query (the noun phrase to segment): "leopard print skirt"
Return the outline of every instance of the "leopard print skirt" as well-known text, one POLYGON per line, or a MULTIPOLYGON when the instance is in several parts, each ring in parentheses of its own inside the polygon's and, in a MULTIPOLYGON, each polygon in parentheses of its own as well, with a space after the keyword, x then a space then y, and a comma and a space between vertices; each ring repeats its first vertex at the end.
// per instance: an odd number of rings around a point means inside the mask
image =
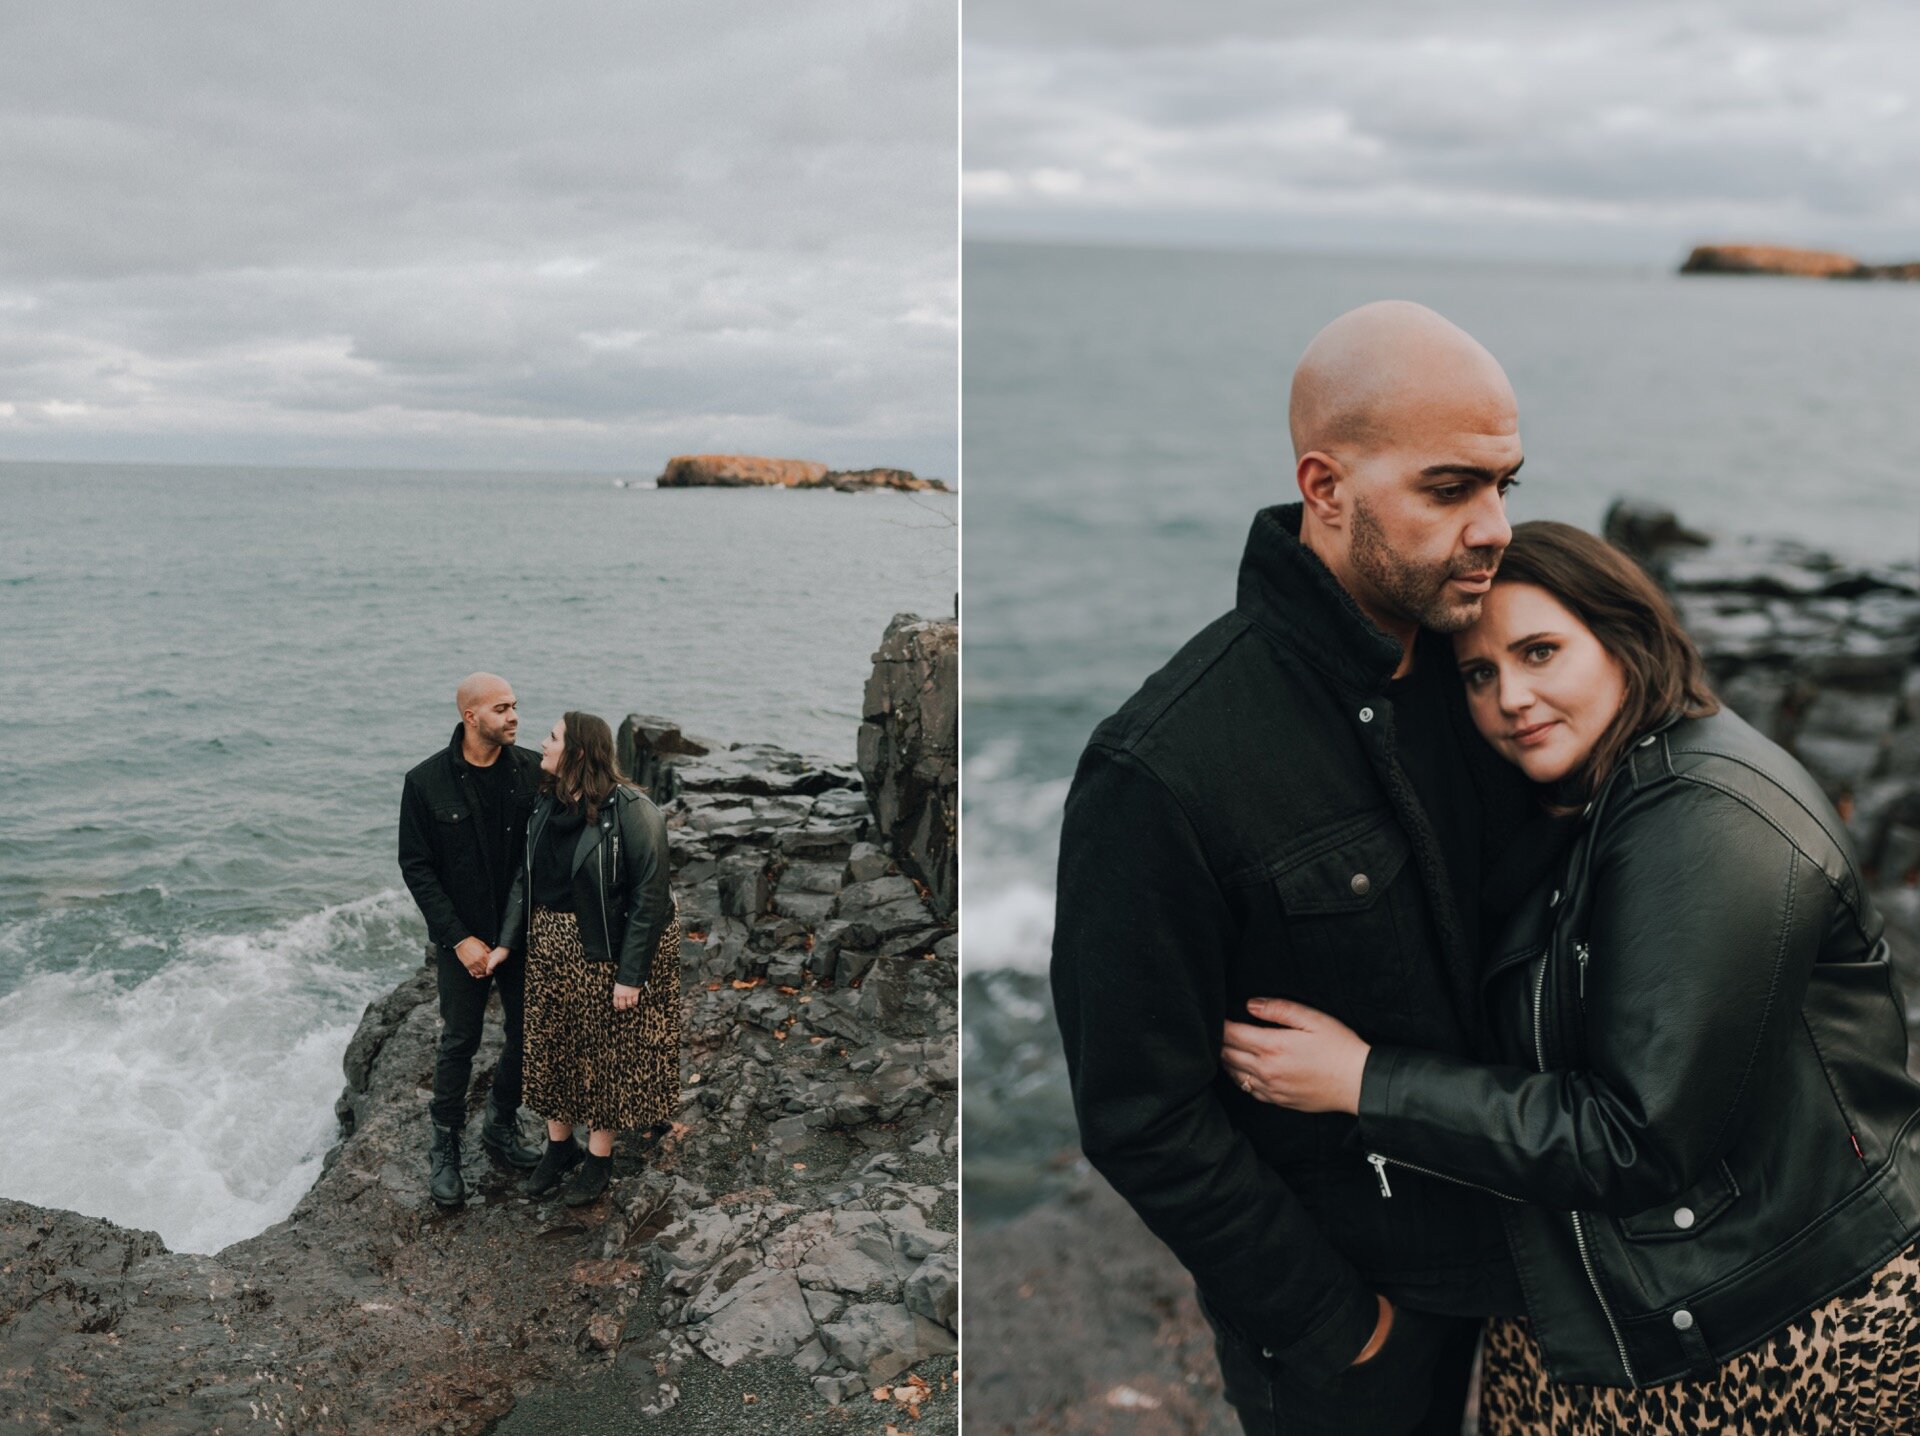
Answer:
POLYGON ((643 1129, 675 1117, 681 1099, 681 928, 676 914, 670 921, 655 953, 650 976, 635 1007, 618 1013, 611 1007, 616 968, 586 957, 576 915, 534 907, 525 972, 524 1103, 545 1118, 598 1129, 643 1129))
POLYGON ((1662 1436, 1666 1433, 1738 1432, 1745 1436, 1899 1436, 1920 1431, 1920 1245, 1914 1246, 1874 1273, 1865 1292, 1840 1296, 1813 1310, 1758 1347, 1733 1358, 1709 1377, 1634 1390, 1553 1383, 1524 1319, 1498 1319, 1488 1325, 1484 1358, 1480 1429, 1485 1436, 1662 1436))

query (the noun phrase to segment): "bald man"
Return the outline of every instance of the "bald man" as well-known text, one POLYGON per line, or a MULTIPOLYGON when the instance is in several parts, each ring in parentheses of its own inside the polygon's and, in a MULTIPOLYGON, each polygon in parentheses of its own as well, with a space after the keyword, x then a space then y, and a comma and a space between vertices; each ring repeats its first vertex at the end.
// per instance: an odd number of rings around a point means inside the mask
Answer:
POLYGON ((480 1141, 490 1155, 516 1168, 531 1169, 540 1155, 520 1137, 517 1120, 522 1088, 523 965, 517 954, 489 974, 488 957, 501 936, 500 920, 510 885, 524 855, 527 821, 538 794, 539 753, 513 745, 518 726, 517 699, 504 678, 476 672, 461 682, 455 694, 460 720, 447 745, 409 772, 404 782, 397 851, 403 876, 428 925, 429 960, 435 964, 442 1026, 429 1113, 433 1130, 429 1159, 429 1194, 441 1207, 459 1207, 468 1195, 461 1167, 467 1089, 490 991, 498 986, 504 1015, 505 1045, 490 1090, 480 1141))
POLYGON ((1514 394, 1493 356, 1457 327, 1420 305, 1387 301, 1340 316, 1311 342, 1294 375, 1289 409, 1299 501, 1257 513, 1240 567, 1236 608, 1203 630, 1094 733, 1076 772, 1062 827, 1052 978, 1085 1153, 1191 1272, 1215 1333, 1227 1395, 1248 1432, 1458 1433, 1480 1318, 1523 1310, 1494 1195, 1368 1160, 1353 1118, 1265 1106, 1231 1084, 1219 1065, 1223 1024, 1256 997, 1294 998, 1336 1015, 1368 1038, 1472 1056, 1484 1046, 1476 987, 1481 856, 1525 813, 1523 779, 1472 736, 1445 638, 1475 619, 1510 536, 1504 502, 1522 458, 1514 394))

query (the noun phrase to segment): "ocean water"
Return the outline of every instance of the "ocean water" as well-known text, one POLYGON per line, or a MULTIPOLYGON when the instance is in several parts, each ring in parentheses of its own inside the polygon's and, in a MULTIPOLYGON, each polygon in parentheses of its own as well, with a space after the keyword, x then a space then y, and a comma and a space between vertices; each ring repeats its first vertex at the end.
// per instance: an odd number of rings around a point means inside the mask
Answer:
POLYGON ((278 1221, 310 1185, 333 1134, 341 1055, 363 1006, 419 963, 424 928, 398 877, 393 837, 402 774, 445 742, 456 721, 452 688, 471 669, 497 670, 515 684, 530 745, 566 710, 657 712, 722 741, 768 741, 850 765, 870 655, 894 612, 951 613, 957 584, 954 497, 616 488, 607 477, 242 470, 0 463, 0 664, 13 722, 0 757, 0 1087, 22 1119, 0 1153, 0 1194, 155 1229, 177 1250, 212 1251, 278 1221))
POLYGON ((1904 392, 1920 366, 1920 287, 1676 276, 1656 269, 972 243, 964 251, 965 627, 963 767, 969 1213, 1017 1198, 1018 1170, 1073 1140, 1040 984, 1051 936, 1058 819, 1075 760, 1090 731, 1196 630, 1232 606, 1237 562, 1254 511, 1295 497, 1285 406, 1292 365, 1315 332, 1339 312, 1377 298, 1417 299, 1465 326, 1503 362, 1518 394, 1527 464, 1509 512, 1594 526, 1616 495, 1663 503, 1715 533, 1785 533, 1858 558, 1911 561, 1920 555, 1920 436, 1904 392), (998 1172, 992 1193, 974 1185, 974 1172, 998 1172))

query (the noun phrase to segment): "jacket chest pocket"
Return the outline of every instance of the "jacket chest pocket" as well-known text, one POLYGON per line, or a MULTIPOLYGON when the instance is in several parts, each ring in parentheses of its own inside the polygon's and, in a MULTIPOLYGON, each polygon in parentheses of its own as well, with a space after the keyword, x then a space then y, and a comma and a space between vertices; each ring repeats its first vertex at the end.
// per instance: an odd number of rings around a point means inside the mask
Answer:
POLYGON ((1416 872, 1410 864, 1409 840, 1388 812, 1347 825, 1319 842, 1310 842, 1276 866, 1271 877, 1296 964, 1299 990, 1359 1002, 1377 1010, 1402 1011, 1410 1002, 1411 957, 1428 946, 1421 935, 1416 872))
POLYGON ((471 809, 463 804, 456 804, 449 807, 435 807, 432 812, 437 823, 447 825, 463 823, 471 820, 471 809))

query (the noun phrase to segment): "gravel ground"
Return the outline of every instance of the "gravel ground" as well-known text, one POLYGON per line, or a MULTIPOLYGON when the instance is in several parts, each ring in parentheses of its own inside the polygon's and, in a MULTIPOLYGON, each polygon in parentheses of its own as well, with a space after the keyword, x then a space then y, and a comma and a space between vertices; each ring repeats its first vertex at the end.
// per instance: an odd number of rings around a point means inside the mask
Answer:
POLYGON ((654 1429, 680 1436, 786 1436, 815 1431, 862 1436, 884 1436, 889 1422, 907 1436, 956 1436, 958 1403, 950 1360, 924 1362, 914 1369, 933 1389, 916 1423, 899 1406, 879 1403, 866 1394, 845 1406, 822 1409, 809 1384, 788 1361, 745 1363, 727 1370, 705 1361, 690 1362, 682 1372, 680 1403, 657 1418, 637 1416, 636 1407, 654 1388, 631 1380, 615 1365, 572 1390, 548 1388, 522 1398, 509 1415, 488 1429, 487 1436, 624 1436, 636 1430, 654 1429))

